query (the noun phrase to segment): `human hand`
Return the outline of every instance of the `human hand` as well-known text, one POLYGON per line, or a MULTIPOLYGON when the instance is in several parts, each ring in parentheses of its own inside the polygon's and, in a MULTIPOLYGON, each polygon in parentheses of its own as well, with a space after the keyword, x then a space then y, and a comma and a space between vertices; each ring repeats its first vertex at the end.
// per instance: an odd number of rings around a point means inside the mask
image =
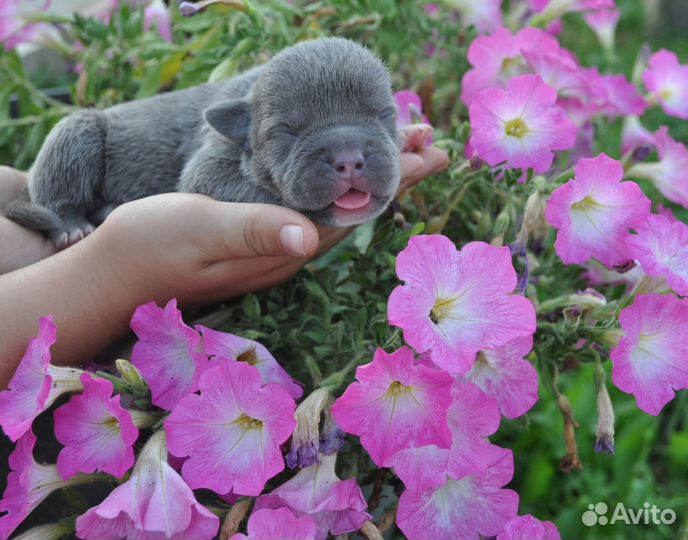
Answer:
MULTIPOLYGON (((82 242, 90 246, 102 260, 113 261, 112 293, 129 295, 134 306, 149 300, 165 301, 174 296, 184 305, 196 305, 235 297, 250 291, 266 288, 284 281, 296 273, 311 258, 328 250, 349 233, 351 229, 317 227, 303 215, 283 207, 269 205, 219 202, 199 195, 170 193, 134 201, 117 208, 91 236, 82 242)), ((433 146, 402 154, 402 189, 408 188, 449 166, 447 154, 433 146)))
MULTIPOLYGON (((35 332, 36 319, 51 312, 60 330, 60 337, 52 352, 53 363, 73 365, 92 359, 94 354, 128 331, 130 318, 136 306, 151 300, 162 302, 177 296, 182 306, 192 306, 230 298, 284 281, 294 274, 312 257, 330 248, 349 232, 344 229, 318 228, 303 215, 279 206, 219 202, 199 195, 170 193, 127 203, 116 209, 93 234, 71 247, 19 271, 0 275, 0 343, 0 389, 8 382, 29 339, 35 332)), ((447 154, 433 147, 402 155, 403 189, 448 166, 447 154)), ((13 198, 24 186, 18 182, 11 191, 6 183, 2 195, 5 200, 13 198)), ((22 175, 6 169, 1 171, 5 180, 10 176, 24 181, 22 175)), ((42 240, 33 233, 22 229, 29 243, 42 240)), ((17 225, 0 216, 0 227, 17 225)), ((2 242, 3 253, 13 255, 2 242)), ((34 262, 36 252, 24 261, 34 262)))
POLYGON ((26 185, 26 174, 15 169, 5 166, 0 166, 0 275, 22 267, 27 266, 52 254, 56 251, 52 243, 39 233, 24 228, 4 217, 4 208, 19 195, 26 185))

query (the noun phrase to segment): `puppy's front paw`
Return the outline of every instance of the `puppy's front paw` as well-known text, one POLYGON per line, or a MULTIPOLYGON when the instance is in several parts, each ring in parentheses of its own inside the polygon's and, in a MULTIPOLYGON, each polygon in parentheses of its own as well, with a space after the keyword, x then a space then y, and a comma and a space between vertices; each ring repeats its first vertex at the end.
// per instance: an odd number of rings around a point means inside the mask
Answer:
POLYGON ((405 126, 400 129, 400 133, 402 142, 402 152, 412 152, 430 145, 432 144, 432 135, 434 130, 432 126, 423 123, 421 124, 413 124, 405 126))

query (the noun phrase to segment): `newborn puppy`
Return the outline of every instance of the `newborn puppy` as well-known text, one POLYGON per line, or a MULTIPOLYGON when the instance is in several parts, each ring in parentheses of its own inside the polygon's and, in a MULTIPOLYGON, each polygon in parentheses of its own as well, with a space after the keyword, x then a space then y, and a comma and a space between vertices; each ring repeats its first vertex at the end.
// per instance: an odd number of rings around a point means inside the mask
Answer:
POLYGON ((100 111, 86 108, 65 118, 49 134, 29 174, 28 195, 7 208, 9 218, 28 227, 46 231, 59 249, 75 243, 94 229, 114 206, 145 196, 174 191, 201 193, 222 201, 280 204, 303 213, 318 223, 339 227, 360 224, 381 214, 393 198, 400 184, 400 137, 396 127, 396 112, 389 75, 381 61, 362 46, 344 39, 332 38, 303 42, 282 51, 269 62, 232 79, 119 105, 100 111))

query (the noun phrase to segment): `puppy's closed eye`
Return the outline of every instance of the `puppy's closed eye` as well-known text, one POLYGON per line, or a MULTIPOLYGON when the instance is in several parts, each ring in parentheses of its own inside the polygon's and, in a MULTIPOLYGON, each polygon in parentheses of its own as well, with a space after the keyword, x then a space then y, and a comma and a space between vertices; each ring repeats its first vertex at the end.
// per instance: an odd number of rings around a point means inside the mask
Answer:
POLYGON ((378 118, 382 121, 391 120, 397 119, 396 118, 397 111, 395 107, 388 107, 384 109, 378 114, 378 118))
POLYGON ((270 129, 269 134, 270 138, 276 137, 285 138, 297 138, 299 135, 299 130, 285 123, 280 123, 270 129))

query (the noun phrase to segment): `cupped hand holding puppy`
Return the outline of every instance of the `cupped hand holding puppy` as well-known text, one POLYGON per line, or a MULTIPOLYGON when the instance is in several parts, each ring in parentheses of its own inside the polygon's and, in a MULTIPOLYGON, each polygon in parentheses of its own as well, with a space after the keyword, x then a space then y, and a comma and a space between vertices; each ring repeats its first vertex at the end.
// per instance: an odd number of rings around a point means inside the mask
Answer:
MULTIPOLYGON (((0 389, 7 384, 29 339, 35 332, 38 317, 50 313, 54 315, 59 331, 54 360, 60 363, 76 364, 91 358, 106 345, 127 331, 130 316, 137 305, 153 300, 162 302, 176 296, 183 307, 231 298, 280 283, 295 274, 310 258, 329 249, 348 234, 349 230, 318 227, 299 213, 279 206, 220 202, 198 195, 169 193, 127 203, 116 209, 92 235, 70 248, 20 270, 0 276, 0 319, 6 322, 0 329, 0 389)), ((448 157, 443 151, 430 147, 402 155, 402 187, 409 187, 448 167, 448 157)))
MULTIPOLYGON (((328 250, 347 235, 351 229, 316 226, 306 217, 292 210, 270 205, 218 202, 202 196, 182 194, 165 194, 128 203, 115 210, 98 231, 97 239, 110 258, 121 261, 120 270, 136 277, 131 286, 137 298, 162 301, 174 296, 184 305, 195 305, 229 298, 274 285, 291 277, 311 258, 328 250)), ((435 148, 428 148, 416 153, 403 154, 404 186, 409 187, 447 166, 447 154, 435 148)))

